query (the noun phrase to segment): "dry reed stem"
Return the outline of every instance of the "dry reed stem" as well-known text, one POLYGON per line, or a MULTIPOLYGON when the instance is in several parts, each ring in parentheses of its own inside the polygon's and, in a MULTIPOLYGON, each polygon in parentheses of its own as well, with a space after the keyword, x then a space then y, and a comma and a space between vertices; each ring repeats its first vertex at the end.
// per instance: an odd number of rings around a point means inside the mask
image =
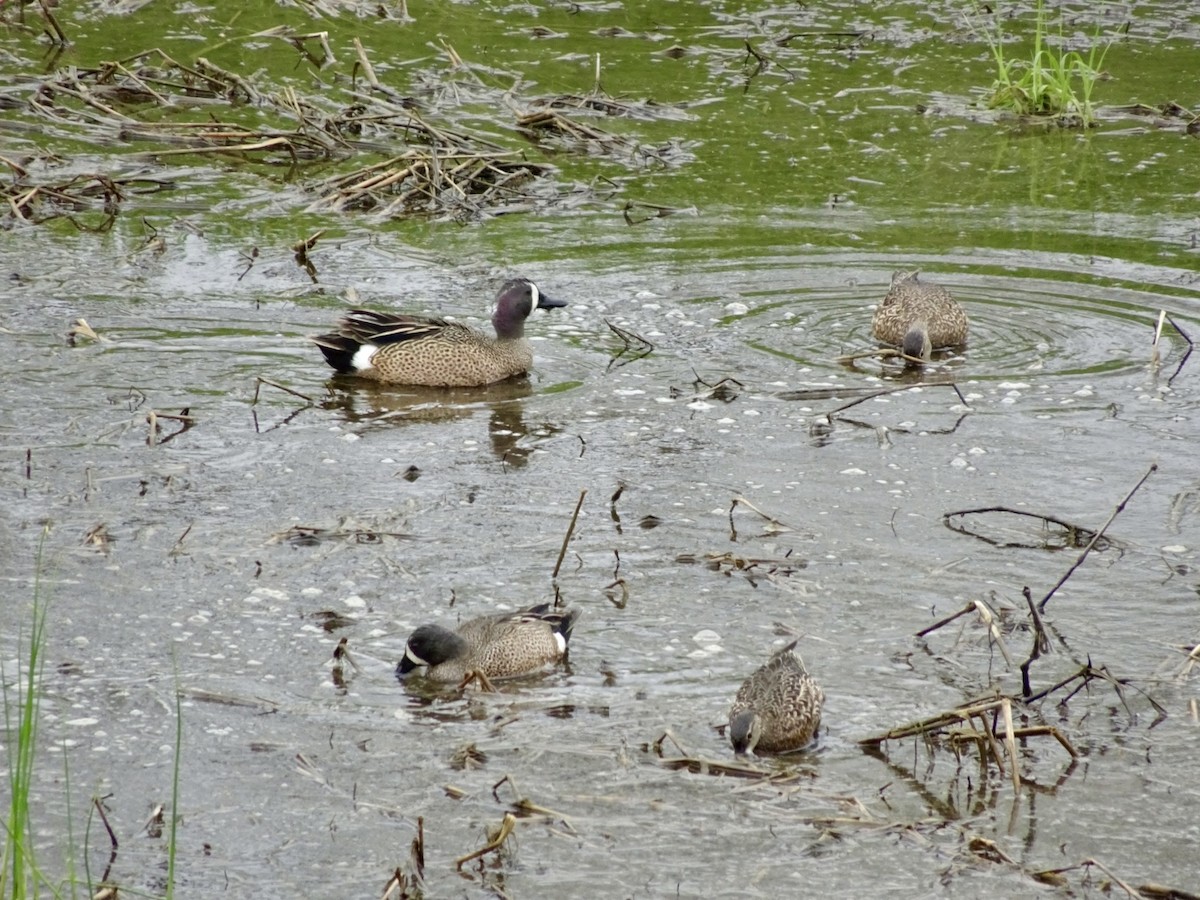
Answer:
POLYGON ((685 770, 693 774, 751 779, 759 783, 782 784, 793 783, 805 778, 810 778, 811 774, 801 769, 789 767, 783 770, 775 768, 761 768, 747 762, 708 759, 696 756, 683 747, 671 731, 667 730, 649 745, 644 747, 655 755, 662 766, 676 771, 685 770), (663 752, 663 746, 668 740, 680 755, 675 757, 666 757, 663 752))
POLYGON ((85 319, 79 317, 71 326, 68 332, 68 341, 72 347, 75 345, 75 341, 80 338, 95 342, 111 342, 108 338, 99 336, 85 319))
POLYGON ((860 746, 877 747, 884 742, 918 736, 931 737, 957 724, 967 726, 969 738, 977 741, 981 739, 989 741, 994 759, 1003 771, 1002 759, 1006 755, 1015 768, 1016 763, 1015 744, 1009 746, 1007 754, 1000 753, 995 741, 994 728, 987 723, 986 717, 999 715, 1004 718, 1005 730, 1003 738, 1006 744, 1011 740, 1049 734, 1053 736, 1074 759, 1080 755, 1064 735, 1052 726, 1033 726, 1016 728, 1012 720, 1011 705, 1024 700, 1002 696, 937 714, 905 725, 895 727, 883 734, 860 739, 860 746), (977 717, 983 725, 977 732, 970 724, 977 717))
POLYGON ((997 645, 1010 668, 1014 666, 1014 661, 1000 630, 996 615, 989 605, 982 600, 977 599, 970 602, 963 608, 916 633, 915 637, 923 637, 951 623, 957 619, 972 612, 977 612, 980 618, 987 627, 991 641, 997 645))
POLYGON ((28 171, 21 165, 7 156, 0 155, 0 162, 8 166, 18 178, 22 178, 27 177, 28 171))
POLYGON ((1163 327, 1166 317, 1166 310, 1160 310, 1153 336, 1151 354, 1150 365, 1153 370, 1157 371, 1160 366, 1161 358, 1159 347, 1163 327))
POLYGON ((1200 662, 1200 643, 1192 647, 1188 653, 1184 662, 1175 676, 1177 680, 1184 680, 1189 674, 1194 666, 1200 662))
POLYGON ((359 38, 355 35, 353 42, 357 58, 357 65, 362 68, 364 76, 371 88, 378 90, 381 86, 375 74, 374 69, 367 56, 364 48, 359 38))
POLYGON ((1020 777, 1015 737, 1015 732, 1012 714, 1012 705, 1009 698, 1003 698, 1001 704, 1001 712, 1005 727, 1004 738, 1005 745, 1011 765, 1011 770, 1014 792, 1020 793, 1020 777))
POLYGON ((1056 883, 1054 877, 1079 869, 1096 868, 1103 872, 1132 899, 1137 900, 1143 896, 1139 891, 1118 877, 1109 869, 1094 858, 1088 858, 1074 865, 1053 869, 1037 871, 1030 873, 1033 879, 1050 883, 1056 883))
POLYGON ((1028 701, 1032 694, 1030 671, 1032 664, 1044 654, 1048 654, 1052 648, 1039 612, 1032 599, 1032 595, 1028 586, 1024 586, 1022 593, 1028 607, 1033 624, 1033 638, 1029 657, 1021 664, 1022 682, 1022 696, 1028 701))
POLYGON ((59 46, 64 47, 70 43, 66 37, 64 32, 61 26, 51 10, 50 0, 39 0, 39 8, 47 27, 45 28, 45 32, 50 38, 53 43, 59 46))
POLYGON ((510 813, 506 813, 496 834, 482 848, 455 859, 456 870, 461 870, 464 863, 500 849, 513 832, 517 819, 510 813))

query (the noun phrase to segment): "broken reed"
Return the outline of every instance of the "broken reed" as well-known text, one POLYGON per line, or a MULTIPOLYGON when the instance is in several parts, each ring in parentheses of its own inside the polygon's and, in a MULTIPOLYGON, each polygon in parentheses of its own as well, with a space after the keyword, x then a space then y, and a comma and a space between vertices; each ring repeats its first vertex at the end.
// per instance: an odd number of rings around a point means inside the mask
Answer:
MULTIPOLYGON (((509 150, 477 134, 427 122, 417 101, 381 83, 360 40, 355 39, 354 75, 363 74, 367 83, 304 97, 291 86, 259 85, 255 77, 224 69, 202 56, 187 64, 155 47, 92 67, 66 66, 33 83, 20 108, 57 124, 68 123, 124 140, 156 144, 141 155, 153 159, 186 155, 230 158, 263 165, 287 165, 291 170, 308 161, 348 160, 364 155, 380 156, 400 144, 406 152, 309 187, 318 197, 309 210, 378 210, 385 216, 424 214, 477 217, 497 207, 510 211, 596 197, 594 189, 581 183, 563 189, 553 183, 554 167, 526 159, 523 150, 509 150), (209 113, 184 122, 178 117, 198 107, 209 113), (259 123, 273 114, 276 121, 263 128, 259 123)), ((611 117, 684 119, 690 116, 675 106, 612 99, 595 91, 590 95, 522 99, 522 111, 507 92, 496 102, 510 106, 515 130, 540 148, 586 156, 607 155, 632 165, 679 163, 691 158, 677 139, 655 148, 566 116, 559 110, 611 117)), ((40 222, 102 204, 106 217, 98 227, 79 222, 81 229, 106 230, 130 193, 171 188, 170 182, 85 175, 64 183, 37 178, 17 160, 0 157, 17 177, 2 189, 13 217, 40 222)), ((335 63, 326 32, 302 34, 278 27, 253 36, 287 41, 319 69, 335 63)), ((466 67, 450 47, 446 48, 456 72, 466 67)), ((457 97, 452 73, 445 86, 457 97)))
POLYGON ((416 212, 429 212, 447 208, 468 207, 474 212, 488 206, 501 206, 527 197, 521 189, 528 183, 550 173, 548 167, 525 162, 517 151, 507 153, 413 149, 392 158, 322 182, 313 187, 320 198, 309 205, 308 211, 378 210, 386 217, 416 212))

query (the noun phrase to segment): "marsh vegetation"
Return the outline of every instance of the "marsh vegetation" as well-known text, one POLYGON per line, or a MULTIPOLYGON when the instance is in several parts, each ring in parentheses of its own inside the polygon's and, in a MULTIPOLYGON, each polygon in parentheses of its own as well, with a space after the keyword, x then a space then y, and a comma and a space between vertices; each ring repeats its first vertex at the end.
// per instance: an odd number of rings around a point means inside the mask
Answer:
POLYGON ((1200 68, 1200 12, 1184 2, 1098 9, 1092 4, 762 4, 372 5, 328 1, 256 8, 0 5, 4 283, 0 315, 0 566, 8 779, 3 896, 224 894, 228 896, 595 896, 784 895, 800 881, 826 893, 1185 896, 1196 889, 1191 844, 1196 704, 1196 368, 1189 354, 1200 323, 1194 97, 1178 96, 1178 72, 1200 68), (309 339, 354 306, 486 322, 486 302, 509 276, 528 275, 570 305, 528 322, 536 369, 529 380, 451 393, 365 385, 331 375, 309 339), (413 628, 543 603, 583 609, 566 664, 544 677, 480 689, 397 684, 393 672, 413 628), (827 696, 818 744, 797 756, 739 760, 721 733, 738 686, 771 651, 794 641, 827 696), (971 318, 970 343, 914 371, 878 354, 871 314, 899 268, 948 286, 971 318))

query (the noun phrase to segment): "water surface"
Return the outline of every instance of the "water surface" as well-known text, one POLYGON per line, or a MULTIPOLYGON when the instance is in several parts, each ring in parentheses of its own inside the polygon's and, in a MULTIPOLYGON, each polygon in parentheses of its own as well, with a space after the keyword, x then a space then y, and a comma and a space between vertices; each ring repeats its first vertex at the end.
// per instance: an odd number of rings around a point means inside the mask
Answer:
MULTIPOLYGON (((1178 71, 1196 69, 1200 19, 1186 4, 1144 4, 1106 56, 1102 125, 1086 135, 1000 122, 975 102, 991 78, 988 48, 954 4, 811 8, 585 4, 549 9, 479 3, 411 9, 412 22, 294 8, 228 14, 151 6, 128 14, 64 13, 74 45, 51 66, 34 32, 6 32, 5 94, 24 103, 45 67, 93 66, 155 46, 336 105, 352 99, 356 36, 387 86, 418 99, 430 121, 472 130, 551 166, 556 202, 507 215, 402 217, 314 210, 314 184, 369 157, 290 165, 272 157, 155 156, 167 143, 96 137, 95 120, 49 117, 19 104, 6 121, 4 151, 43 182, 58 168, 170 179, 170 190, 128 194, 107 231, 78 230, 67 218, 7 223, 0 343, 5 682, 14 682, 43 528, 49 527, 38 590, 50 607, 36 829, 44 867, 65 872, 67 815, 78 838, 90 796, 103 796, 122 845, 109 877, 127 890, 162 890, 166 840, 142 829, 154 806, 171 800, 177 689, 183 700, 178 887, 191 893, 267 896, 380 894, 424 819, 428 894, 596 896, 777 896, 801 883, 824 895, 1059 892, 1026 874, 1095 858, 1125 881, 1194 889, 1194 697, 1184 655, 1195 642, 1196 375, 1185 338, 1169 324, 1152 363, 1160 310, 1190 336, 1198 334, 1194 138, 1114 110, 1176 98, 1178 71), (1046 609, 1054 651, 1032 666, 1034 685, 1046 689, 1089 661, 1128 683, 1053 694, 1029 714, 1058 728, 1083 755, 1075 764, 1050 737, 1022 747, 1022 792, 973 756, 897 742, 883 759, 863 754, 858 740, 998 690, 1017 694, 1031 640, 1022 588, 1044 597, 1078 553, 1003 547, 945 528, 947 512, 1004 505, 1099 528, 1152 463, 1158 467, 1046 609), (519 272, 571 304, 529 322, 538 364, 527 382, 447 396, 335 380, 306 336, 325 329, 347 303, 457 316, 483 327, 497 284, 519 272), (489 695, 407 691, 392 675, 410 629, 556 598, 584 610, 566 669, 489 695), (787 785, 670 771, 650 747, 666 730, 694 757, 733 761, 718 727, 741 680, 791 634, 828 695, 823 735, 787 785), (973 321, 970 346, 915 377, 872 360, 838 361, 870 347, 869 316, 896 268, 917 268, 958 295, 973 321), (580 118, 663 154, 538 147, 516 133, 510 108, 591 89, 596 53, 608 94, 666 106, 659 115, 580 118), (1011 667, 972 617, 920 640, 915 633, 978 598, 1007 610, 1011 667), (454 867, 521 798, 545 811, 522 816, 509 855, 457 874, 454 867), (327 30, 338 63, 318 70, 264 29, 327 30), (607 322, 647 339, 654 352, 627 358, 607 322), (310 275, 294 260, 292 244, 322 228, 310 275), (558 579, 550 577, 581 491, 587 493, 558 579), (103 338, 67 345, 67 327, 81 317, 103 338), (982 862, 971 839, 993 840, 1012 862, 982 862), (151 443, 146 414, 189 412, 191 428, 165 418, 151 443), (354 663, 334 673, 333 650, 345 637, 354 663)), ((278 105, 208 103, 215 117, 279 124, 278 105)), ((96 879, 109 855, 93 824, 87 860, 96 879)), ((73 211, 84 227, 105 219, 95 206, 73 211)), ((1082 5, 1073 40, 1097 24, 1082 5)))

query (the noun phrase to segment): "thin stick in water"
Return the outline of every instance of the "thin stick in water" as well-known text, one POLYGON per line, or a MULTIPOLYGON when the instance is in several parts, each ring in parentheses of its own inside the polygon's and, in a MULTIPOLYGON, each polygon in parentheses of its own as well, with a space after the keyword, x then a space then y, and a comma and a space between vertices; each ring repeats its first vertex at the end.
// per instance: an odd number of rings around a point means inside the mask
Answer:
POLYGON ((1120 503, 1116 507, 1107 521, 1093 536, 1091 540, 1071 567, 1038 604, 1038 611, 1043 612, 1050 599, 1084 561, 1115 519, 1124 509, 1133 496, 1145 482, 1157 469, 1157 464, 1153 463, 1120 503))
POLYGON ((552 578, 557 578, 559 573, 571 538, 575 529, 578 517, 583 503, 586 496, 587 490, 582 489, 575 508, 567 531, 564 537, 556 563, 552 574, 552 578))

